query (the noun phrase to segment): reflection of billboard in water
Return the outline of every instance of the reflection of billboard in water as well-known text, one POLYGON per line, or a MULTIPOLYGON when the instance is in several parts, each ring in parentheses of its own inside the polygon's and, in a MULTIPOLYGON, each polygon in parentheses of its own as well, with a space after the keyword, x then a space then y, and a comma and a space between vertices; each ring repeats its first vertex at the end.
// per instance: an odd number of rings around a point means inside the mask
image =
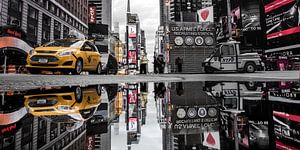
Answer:
POLYGON ((276 147, 277 149, 281 149, 284 147, 291 149, 296 149, 300 147, 300 117, 299 104, 295 102, 289 101, 290 99, 285 98, 281 98, 279 99, 276 97, 270 96, 270 100, 273 101, 272 104, 272 120, 274 125, 272 130, 275 137, 275 141, 276 147), (277 102, 274 100, 279 100, 283 102, 277 102))
POLYGON ((177 106, 173 109, 172 114, 172 128, 174 133, 192 133, 193 131, 197 132, 197 130, 202 129, 216 129, 217 131, 218 125, 218 118, 219 112, 218 105, 206 105, 204 106, 177 106))

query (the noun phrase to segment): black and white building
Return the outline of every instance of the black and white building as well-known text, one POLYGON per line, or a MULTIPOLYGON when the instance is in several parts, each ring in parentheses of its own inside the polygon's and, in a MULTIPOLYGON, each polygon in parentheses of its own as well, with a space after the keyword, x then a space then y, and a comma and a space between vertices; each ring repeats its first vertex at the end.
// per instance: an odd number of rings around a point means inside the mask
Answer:
POLYGON ((0 3, 0 25, 2 26, 12 24, 12 21, 18 20, 20 26, 27 34, 27 41, 32 45, 39 45, 54 39, 64 38, 68 35, 69 31, 74 30, 86 36, 88 31, 87 18, 88 8, 88 4, 87 0, 76 0, 72 1, 60 0, 2 0, 0 3))

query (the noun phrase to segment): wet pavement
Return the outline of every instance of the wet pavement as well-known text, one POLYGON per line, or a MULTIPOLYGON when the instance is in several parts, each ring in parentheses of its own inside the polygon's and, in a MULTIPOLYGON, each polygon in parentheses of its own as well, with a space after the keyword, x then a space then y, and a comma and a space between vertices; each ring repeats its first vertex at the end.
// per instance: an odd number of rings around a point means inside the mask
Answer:
POLYGON ((0 92, 3 92, 13 90, 26 90, 38 88, 52 87, 65 86, 84 86, 92 84, 116 84, 120 83, 143 82, 183 82, 206 81, 298 81, 300 78, 300 74, 298 70, 294 71, 271 71, 251 73, 233 73, 233 72, 214 74, 158 74, 136 75, 128 75, 124 76, 120 75, 60 75, 29 75, 21 74, 0 74, 0 92))
POLYGON ((246 149, 265 149, 296 150, 300 148, 300 83, 296 81, 253 82, 211 81, 200 81, 196 82, 157 82, 89 85, 83 86, 49 87, 23 91, 8 91, 0 93, 0 149, 8 150, 13 149, 69 149, 88 150, 92 149, 117 150, 141 150, 192 150, 219 149, 223 150, 246 149))

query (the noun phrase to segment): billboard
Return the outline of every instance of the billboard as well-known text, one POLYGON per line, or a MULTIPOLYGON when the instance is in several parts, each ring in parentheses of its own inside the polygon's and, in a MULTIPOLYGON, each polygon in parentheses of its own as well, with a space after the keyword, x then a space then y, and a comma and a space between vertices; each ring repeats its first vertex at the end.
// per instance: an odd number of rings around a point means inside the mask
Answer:
POLYGON ((252 31, 258 31, 262 29, 261 27, 260 20, 260 11, 259 0, 254 0, 248 1, 248 0, 246 1, 241 1, 241 10, 242 26, 242 30, 243 32, 252 31))
POLYGON ((280 0, 281 3, 279 3, 279 0, 274 0, 274 1, 264 6, 265 10, 266 18, 267 36, 267 40, 277 38, 282 36, 286 36, 292 34, 299 33, 300 31, 299 23, 298 10, 298 5, 295 0, 283 0, 285 1, 280 0))
POLYGON ((300 39, 298 37, 300 32, 299 21, 299 1, 297 0, 267 0, 264 6, 265 11, 266 27, 266 33, 268 45, 270 47, 275 47, 286 46, 296 44, 300 43, 300 39))
POLYGON ((128 37, 131 38, 136 38, 137 34, 136 25, 128 25, 128 37))
POLYGON ((136 51, 128 51, 128 63, 131 64, 136 64, 137 62, 136 55, 136 51))

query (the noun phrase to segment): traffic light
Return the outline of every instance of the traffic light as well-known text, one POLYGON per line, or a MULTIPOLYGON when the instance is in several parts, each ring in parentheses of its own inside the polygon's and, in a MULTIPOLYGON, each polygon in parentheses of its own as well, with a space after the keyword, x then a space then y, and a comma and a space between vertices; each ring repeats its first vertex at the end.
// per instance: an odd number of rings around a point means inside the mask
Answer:
POLYGON ((180 0, 177 0, 175 4, 175 12, 180 11, 181 11, 181 4, 180 0))

